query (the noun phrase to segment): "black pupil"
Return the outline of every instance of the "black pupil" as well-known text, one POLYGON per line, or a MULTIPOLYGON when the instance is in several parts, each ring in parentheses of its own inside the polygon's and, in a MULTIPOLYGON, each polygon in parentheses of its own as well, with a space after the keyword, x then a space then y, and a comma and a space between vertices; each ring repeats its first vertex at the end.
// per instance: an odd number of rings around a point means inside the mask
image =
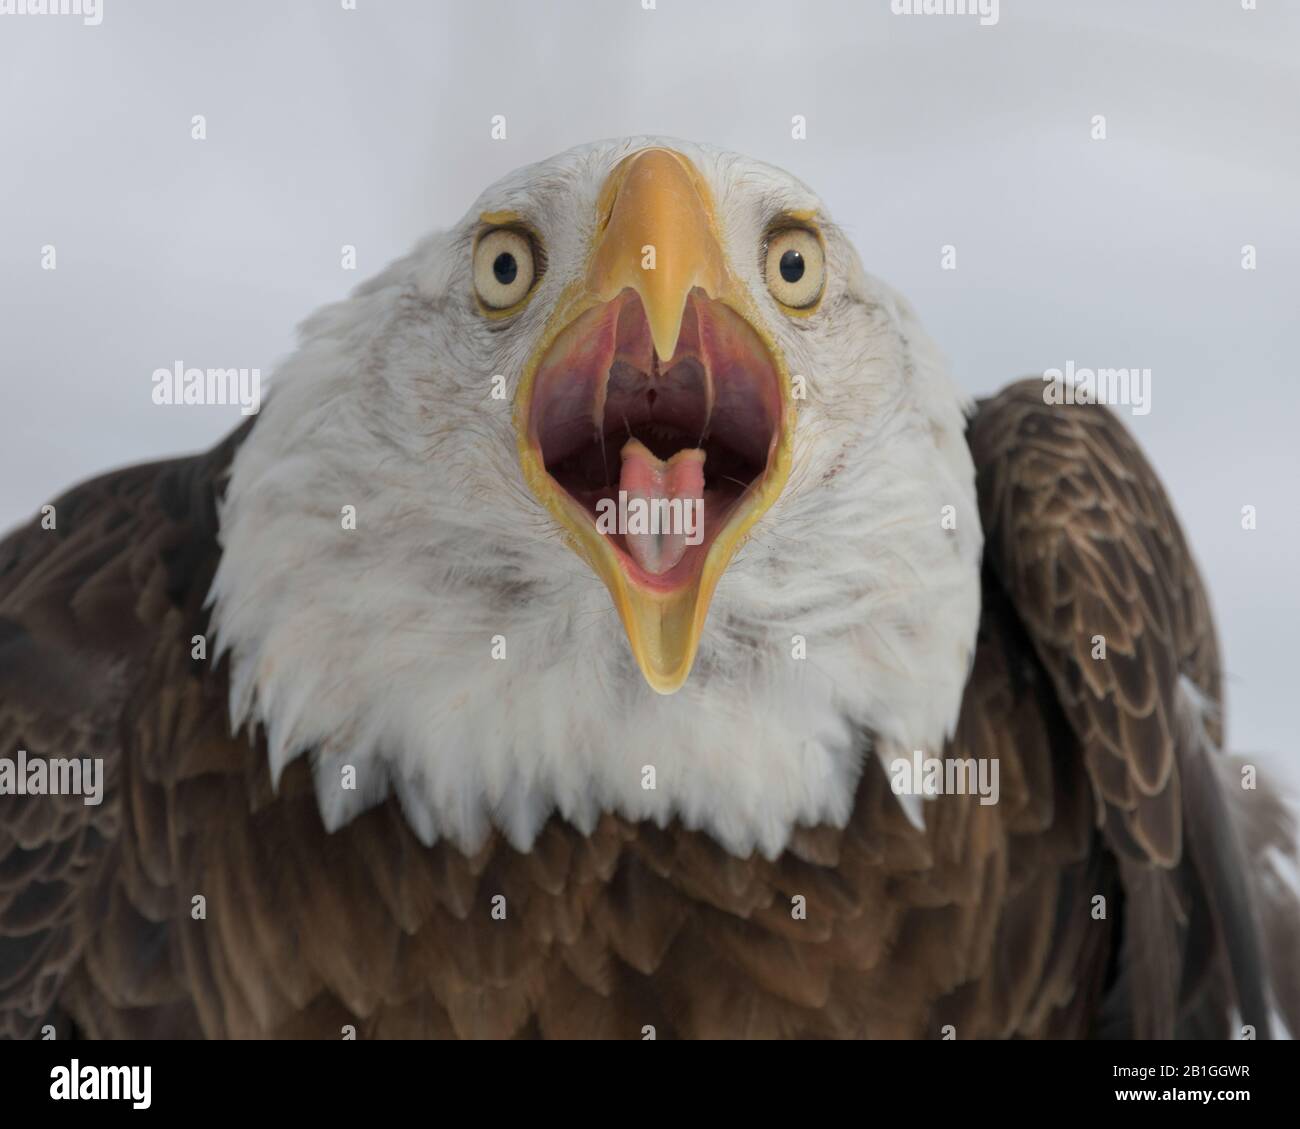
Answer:
POLYGON ((508 252, 502 252, 495 259, 493 265, 493 272, 497 282, 507 286, 515 281, 518 271, 518 267, 514 256, 508 252))
POLYGON ((802 278, 805 268, 803 257, 798 251, 788 250, 781 257, 779 267, 781 276, 786 282, 793 283, 798 281, 802 278))

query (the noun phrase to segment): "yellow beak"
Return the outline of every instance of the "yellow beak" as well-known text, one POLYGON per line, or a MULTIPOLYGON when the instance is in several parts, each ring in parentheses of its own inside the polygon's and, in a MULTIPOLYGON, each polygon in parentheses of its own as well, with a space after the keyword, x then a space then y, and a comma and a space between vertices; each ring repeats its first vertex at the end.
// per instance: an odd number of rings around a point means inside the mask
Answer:
POLYGON ((658 693, 671 694, 683 686, 691 670, 716 584, 751 527, 779 494, 789 476, 792 408, 790 382, 780 352, 761 325, 748 292, 729 268, 718 236, 710 191, 693 165, 682 155, 667 149, 647 149, 629 156, 612 171, 600 194, 597 214, 605 220, 596 237, 585 276, 564 295, 522 377, 515 414, 523 471, 529 487, 569 533, 571 545, 604 581, 619 612, 631 649, 648 684, 658 693), (636 582, 587 511, 550 477, 529 421, 536 370, 555 340, 584 313, 630 290, 640 296, 656 355, 665 366, 675 354, 689 296, 697 289, 739 314, 764 344, 781 385, 782 424, 764 476, 743 497, 712 541, 697 575, 669 591, 636 582))
POLYGON ((608 301, 628 287, 641 296, 655 348, 660 360, 667 363, 675 352, 688 295, 696 285, 712 297, 720 297, 728 287, 728 274, 699 177, 682 156, 666 150, 652 149, 637 154, 618 165, 601 195, 610 201, 609 221, 592 259, 587 285, 598 301, 608 301))

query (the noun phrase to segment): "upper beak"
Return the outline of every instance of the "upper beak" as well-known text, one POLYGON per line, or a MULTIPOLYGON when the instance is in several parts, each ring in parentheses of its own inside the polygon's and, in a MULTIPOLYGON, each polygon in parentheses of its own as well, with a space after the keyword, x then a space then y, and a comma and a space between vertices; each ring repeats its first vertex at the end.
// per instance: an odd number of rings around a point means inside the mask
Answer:
MULTIPOLYGON (((604 222, 594 241, 585 275, 557 302, 556 310, 524 372, 516 404, 516 424, 526 482, 570 535, 571 544, 606 584, 618 610, 632 650, 648 684, 659 693, 672 694, 684 684, 692 667, 712 596, 719 579, 749 529, 779 494, 789 474, 792 405, 789 380, 779 351, 759 323, 750 296, 729 267, 716 228, 710 191, 691 163, 675 151, 657 148, 640 151, 623 160, 611 173, 598 199, 599 215, 604 222), (557 340, 583 313, 624 299, 628 290, 639 296, 657 359, 664 368, 678 351, 689 296, 698 291, 738 314, 753 330, 769 356, 761 362, 782 387, 774 393, 781 421, 765 473, 735 506, 707 548, 702 567, 682 583, 668 588, 638 579, 605 535, 597 530, 588 511, 557 485, 545 466, 531 411, 535 377, 557 340)), ((617 307, 611 307, 610 325, 618 321, 617 307)))
POLYGON ((628 287, 641 296, 658 359, 666 362, 674 355, 681 328, 687 296, 696 285, 713 297, 721 297, 731 282, 698 176, 680 155, 664 149, 652 149, 640 152, 618 165, 602 195, 610 199, 609 219, 592 259, 587 287, 598 301, 608 301, 628 287))

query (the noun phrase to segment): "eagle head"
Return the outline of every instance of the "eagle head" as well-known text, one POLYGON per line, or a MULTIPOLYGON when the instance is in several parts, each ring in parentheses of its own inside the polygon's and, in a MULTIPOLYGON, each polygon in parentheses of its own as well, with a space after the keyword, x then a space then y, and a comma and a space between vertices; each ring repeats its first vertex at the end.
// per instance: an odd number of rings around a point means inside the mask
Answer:
POLYGON ((714 148, 655 137, 590 144, 513 173, 485 191, 463 219, 304 324, 299 350, 277 371, 260 417, 236 457, 221 510, 222 559, 211 592, 220 652, 229 654, 232 721, 264 727, 273 776, 309 752, 325 823, 335 827, 394 790, 424 840, 446 836, 472 851, 495 829, 524 850, 553 813, 588 829, 606 812, 705 829, 731 851, 779 853, 796 825, 846 821, 865 753, 940 748, 956 721, 979 618, 980 527, 964 424, 967 405, 906 302, 869 274, 814 192, 780 169, 714 148))

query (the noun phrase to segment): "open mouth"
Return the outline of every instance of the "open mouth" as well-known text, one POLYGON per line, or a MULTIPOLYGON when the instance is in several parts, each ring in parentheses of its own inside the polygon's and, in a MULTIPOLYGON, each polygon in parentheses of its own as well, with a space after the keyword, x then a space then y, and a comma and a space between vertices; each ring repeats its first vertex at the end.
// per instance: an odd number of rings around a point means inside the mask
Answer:
POLYGON ((687 296, 675 350, 666 362, 657 355, 641 297, 628 288, 611 300, 581 315, 558 336, 538 367, 529 413, 528 434, 546 472, 568 501, 610 546, 632 585, 659 593, 680 589, 698 579, 712 545, 761 487, 774 458, 781 430, 782 398, 776 370, 761 339, 737 313, 697 289, 687 296))
POLYGON ((783 359, 753 306, 751 294, 729 265, 717 228, 710 190, 690 161, 672 150, 653 147, 630 154, 609 173, 596 204, 598 220, 584 274, 562 293, 541 344, 522 372, 514 413, 523 474, 528 487, 564 529, 569 543, 606 585, 622 623, 631 652, 651 689, 664 695, 678 691, 690 675, 715 587, 749 530, 780 494, 790 474, 794 407, 783 359))

